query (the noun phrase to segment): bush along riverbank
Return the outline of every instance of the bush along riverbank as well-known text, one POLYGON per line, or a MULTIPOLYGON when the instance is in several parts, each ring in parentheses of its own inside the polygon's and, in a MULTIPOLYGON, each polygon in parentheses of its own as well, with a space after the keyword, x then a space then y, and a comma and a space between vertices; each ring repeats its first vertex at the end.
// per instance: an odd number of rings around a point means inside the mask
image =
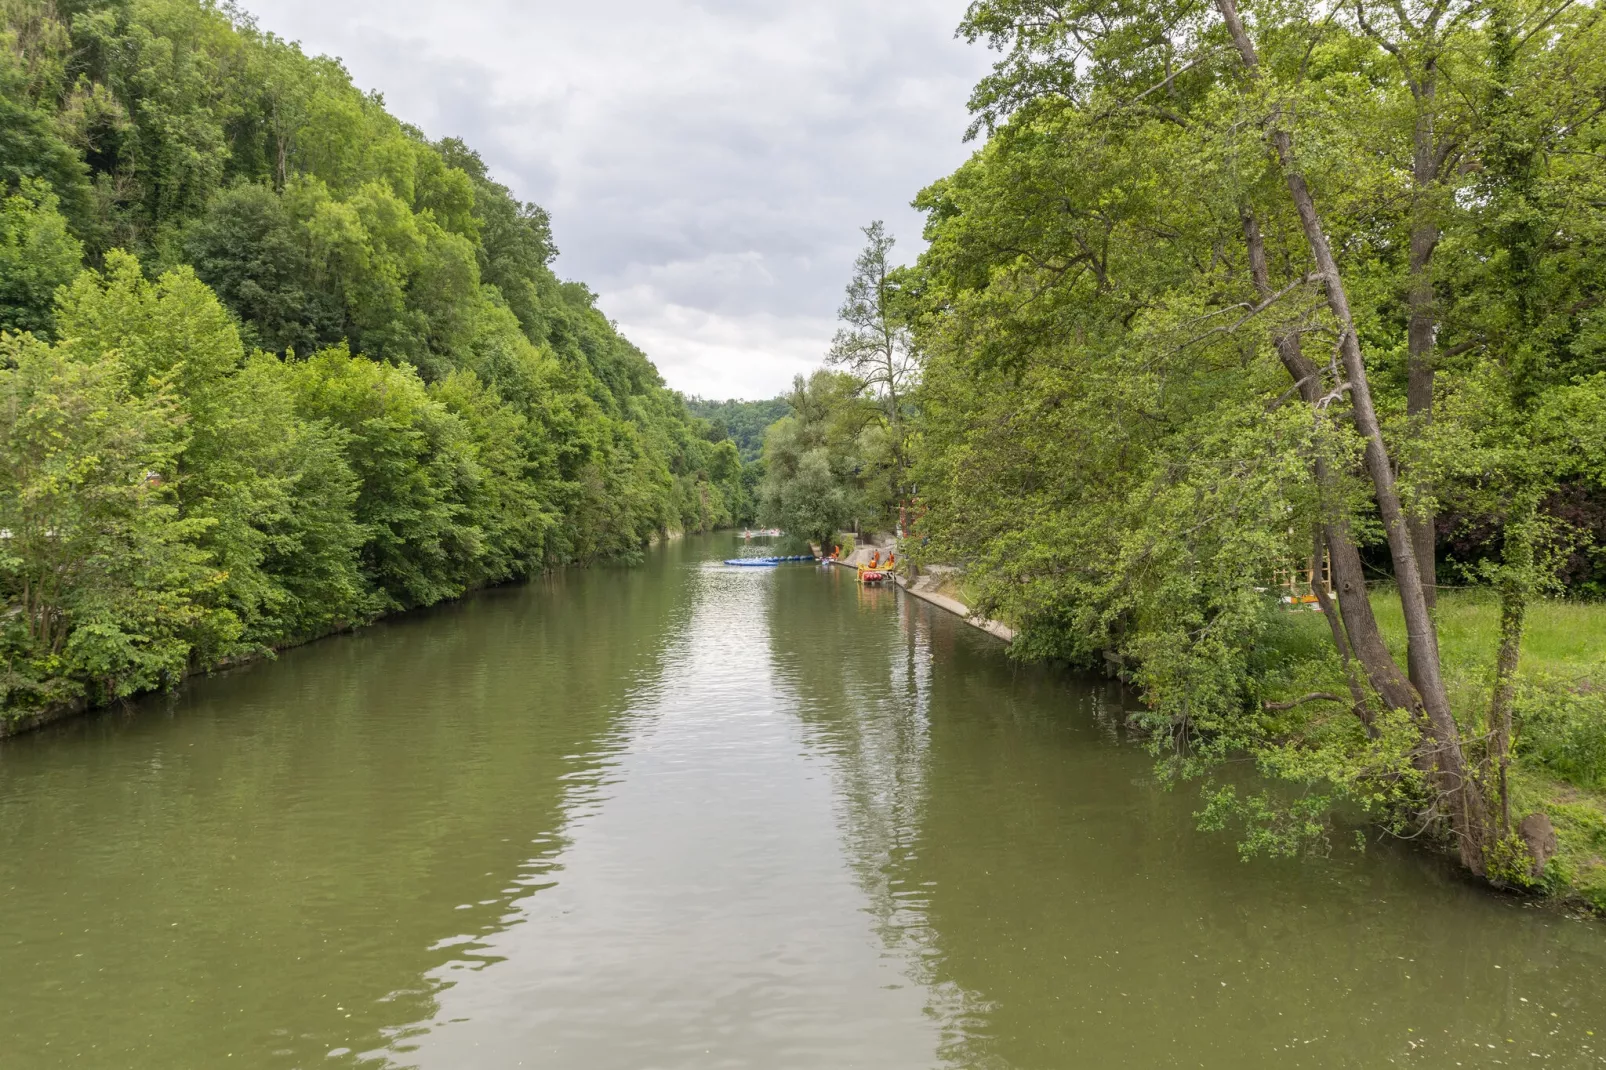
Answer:
POLYGON ((1018 628, 1017 652, 1098 667, 1115 658, 1148 707, 1140 720, 1166 778, 1203 785, 1202 824, 1234 832, 1250 853, 1329 848, 1341 815, 1360 813, 1391 834, 1440 845, 1476 879, 1600 900, 1601 815, 1592 760, 1599 726, 1595 668, 1579 661, 1546 669, 1539 630, 1553 611, 1598 638, 1606 509, 1606 204, 1593 148, 1606 133, 1606 26, 1590 12, 1551 14, 1519 2, 1447 6, 1428 17, 1366 3, 1341 9, 1217 3, 1110 12, 1107 6, 984 0, 969 6, 960 33, 1004 53, 972 96, 978 152, 919 195, 928 246, 912 266, 881 273, 872 292, 918 358, 893 479, 927 560, 964 562, 972 609, 1018 628), (1331 577, 1314 612, 1287 613, 1274 593, 1311 566, 1331 577))
MULTIPOLYGON (((1399 779, 1351 761, 1340 771, 1330 757, 1336 741, 1376 754, 1379 741, 1357 731, 1348 671, 1332 653, 1330 623, 1308 603, 1294 607, 1268 590, 1266 628, 1244 682, 1243 711, 1262 725, 1257 743, 1240 751, 1264 778, 1262 787, 1243 797, 1241 777, 1231 789, 1210 781, 1212 741, 1191 755, 1178 752, 1174 727, 1141 714, 1132 722, 1160 757, 1160 777, 1204 776, 1200 823, 1206 831, 1238 830, 1243 857, 1343 850, 1350 846, 1335 837, 1334 815, 1344 811, 1349 828, 1357 815, 1368 818, 1375 834, 1415 837, 1454 853, 1454 842, 1437 832, 1421 769, 1396 761, 1399 779)), ((1530 607, 1522 645, 1522 666, 1513 683, 1514 738, 1507 779, 1511 809, 1529 818, 1518 825, 1526 855, 1517 866, 1492 878, 1499 884, 1606 916, 1606 685, 1606 603, 1541 600, 1530 607)), ((1489 591, 1442 591, 1436 612, 1448 686, 1459 718, 1474 732, 1485 726, 1490 668, 1500 648, 1500 604, 1489 591)), ((904 589, 1011 643, 1020 635, 1014 628, 978 615, 987 600, 967 570, 938 564, 926 566, 904 589)), ((1403 658, 1407 637, 1394 590, 1374 589, 1369 600, 1388 648, 1403 658)), ((1081 663, 1118 676, 1142 692, 1143 669, 1135 661, 1108 650, 1102 658, 1081 663)), ((1027 634, 1011 654, 1034 661, 1034 637, 1027 634)), ((1368 836, 1353 845, 1364 851, 1368 836)))
POLYGON ((70 20, 44 1, 4 4, 0 89, 13 135, 0 150, 0 619, 0 732, 174 683, 185 676, 556 566, 634 558, 656 534, 743 522, 752 512, 737 447, 690 414, 643 354, 614 330, 581 284, 559 281, 545 212, 517 200, 460 141, 431 142, 354 87, 338 62, 310 58, 233 12, 194 0, 77 5, 70 20))
MULTIPOLYGON (((1528 607, 1519 668, 1509 679, 1513 739, 1505 777, 1508 807, 1514 815, 1539 815, 1517 829, 1533 868, 1506 870, 1501 882, 1588 906, 1606 915, 1606 604, 1541 600, 1528 607)), ((1279 613, 1268 630, 1253 693, 1267 714, 1268 736, 1283 739, 1281 754, 1265 764, 1272 775, 1286 774, 1285 754, 1320 751, 1328 737, 1352 732, 1345 672, 1329 651, 1328 626, 1319 613, 1279 613)), ((1458 720, 1472 736, 1490 732, 1491 688, 1502 646, 1502 610, 1498 596, 1486 590, 1442 591, 1435 613, 1448 690, 1458 720)), ((1372 600, 1383 636, 1392 651, 1403 657, 1408 636, 1392 590, 1375 593, 1372 600)), ((1389 831, 1410 835, 1428 815, 1400 806, 1406 797, 1377 793, 1373 811, 1389 831)))

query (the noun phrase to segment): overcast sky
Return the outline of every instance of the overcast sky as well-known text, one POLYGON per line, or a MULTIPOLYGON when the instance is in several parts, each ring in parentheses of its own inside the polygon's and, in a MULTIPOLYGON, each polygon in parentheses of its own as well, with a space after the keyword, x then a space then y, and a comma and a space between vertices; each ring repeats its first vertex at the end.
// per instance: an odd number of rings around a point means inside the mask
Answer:
POLYGON ((772 397, 822 358, 864 223, 881 217, 899 240, 899 258, 910 259, 920 250, 920 218, 907 204, 920 188, 963 162, 968 90, 989 65, 989 53, 953 37, 966 0, 245 0, 263 28, 345 61, 359 87, 382 91, 391 110, 435 138, 458 135, 480 151, 500 181, 550 210, 560 254, 558 271, 592 286, 603 310, 655 361, 672 388, 712 397, 772 397))

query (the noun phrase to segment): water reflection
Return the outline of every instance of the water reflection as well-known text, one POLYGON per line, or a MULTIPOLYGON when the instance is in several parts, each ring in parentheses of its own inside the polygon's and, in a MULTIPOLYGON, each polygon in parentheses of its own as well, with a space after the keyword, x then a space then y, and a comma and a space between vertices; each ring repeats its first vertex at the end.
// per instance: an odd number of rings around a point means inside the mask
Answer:
MULTIPOLYGON (((425 1067, 540 1065, 571 1067, 928 1067, 936 1042, 917 993, 905 990, 898 964, 885 962, 832 820, 831 771, 801 736, 790 696, 770 671, 769 651, 778 641, 764 612, 768 599, 808 569, 780 571, 687 567, 694 608, 666 655, 658 683, 633 701, 626 735, 592 811, 572 822, 555 884, 517 902, 507 923, 481 945, 494 964, 453 976, 437 970, 441 1005, 431 1026, 391 1052, 398 1062, 425 1067)), ((786 627, 788 638, 817 631, 786 627)))
POLYGON ((648 572, 567 574, 289 653, 279 661, 197 684, 182 695, 9 742, 0 751, 0 997, 0 1063, 22 1067, 308 1066, 382 1045, 398 1026, 433 1015, 437 964, 485 955, 469 942, 496 928, 562 846, 577 786, 594 776, 630 692, 657 676, 662 643, 676 632, 686 590, 648 572))
POLYGON ((973 994, 941 978, 935 963, 936 937, 928 925, 931 885, 915 875, 927 797, 931 688, 934 653, 931 619, 902 605, 894 590, 860 585, 845 571, 835 570, 801 583, 793 576, 775 587, 768 605, 772 635, 794 637, 796 620, 825 619, 833 626, 812 630, 804 641, 777 641, 771 649, 777 680, 790 693, 811 752, 826 757, 835 792, 835 817, 848 863, 886 957, 921 994, 924 1015, 939 1026, 928 1061, 933 1065, 982 1010, 973 994))
MULTIPOLYGON (((783 678, 798 689, 800 716, 835 760, 842 835, 889 952, 908 955, 908 978, 926 988, 928 1013, 943 1024, 942 1061, 952 1066, 1049 1070, 1085 1066, 1330 1067, 1500 1065, 1539 1060, 1571 1067, 1606 1065, 1594 1035, 1606 1034, 1600 991, 1606 978, 1606 936, 1599 926, 1492 897, 1414 852, 1388 850, 1324 861, 1243 864, 1227 842, 1194 831, 1192 794, 1158 790, 1140 751, 1111 743, 1123 716, 1121 694, 1103 683, 1008 664, 990 638, 912 601, 899 606, 895 629, 875 605, 853 602, 862 612, 834 611, 839 629, 807 647, 778 650, 783 678)), ((798 605, 776 599, 774 620, 798 613, 798 605)), ((828 589, 815 597, 840 602, 854 596, 828 589)))
POLYGON ((732 542, 697 540, 659 550, 643 570, 572 573, 292 653, 280 662, 198 685, 179 700, 75 724, 0 748, 0 1063, 25 1067, 275 1067, 836 1068, 1047 1070, 1105 1066, 1326 1067, 1505 1065, 1601 1066, 1606 929, 1494 898, 1409 850, 1292 864, 1239 863, 1230 843, 1194 831, 1192 794, 1156 789, 1144 754, 1115 740, 1126 699, 1108 684, 1010 664, 993 640, 892 590, 864 590, 842 571, 723 569, 732 542))

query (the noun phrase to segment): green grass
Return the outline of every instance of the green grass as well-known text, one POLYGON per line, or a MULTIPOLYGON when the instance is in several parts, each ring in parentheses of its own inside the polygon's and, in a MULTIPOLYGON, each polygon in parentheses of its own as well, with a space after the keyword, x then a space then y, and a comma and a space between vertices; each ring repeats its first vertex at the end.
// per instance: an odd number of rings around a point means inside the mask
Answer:
MULTIPOLYGON (((1606 682, 1606 603, 1586 603, 1544 600, 1529 606, 1522 650, 1522 671, 1580 680, 1596 675, 1606 682)), ((1445 674, 1486 686, 1491 679, 1498 642, 1499 606, 1494 593, 1483 590, 1453 590, 1441 592, 1436 617, 1445 674)), ((1371 601, 1387 640, 1404 663, 1405 629, 1398 599, 1392 588, 1374 593, 1371 601)))
MULTIPOLYGON (((1518 676, 1518 751, 1513 780, 1513 801, 1516 814, 1545 810, 1557 829, 1561 850, 1547 873, 1547 888, 1558 896, 1583 900, 1606 913, 1606 603, 1538 601, 1529 608, 1518 676)), ((1442 591, 1436 615, 1444 676, 1456 717, 1470 733, 1481 731, 1488 707, 1499 635, 1499 605, 1494 593, 1484 590, 1442 591)), ((1317 613, 1290 614, 1267 643, 1270 664, 1264 682, 1268 699, 1284 698, 1315 690, 1346 691, 1332 652, 1326 621, 1317 613)), ((1403 666, 1405 659, 1405 629, 1396 591, 1380 588, 1371 599, 1383 634, 1403 666)))
MULTIPOLYGON (((1606 690, 1606 603, 1539 601, 1529 608, 1518 677, 1530 684, 1563 688, 1587 694, 1606 690)), ((1457 714, 1470 729, 1480 724, 1488 702, 1498 641, 1499 607, 1496 598, 1487 591, 1442 591, 1436 613, 1443 671, 1457 714)), ((1331 640, 1326 621, 1317 613, 1289 614, 1286 628, 1270 639, 1269 648, 1291 662, 1331 654, 1331 640)), ((1372 595, 1372 605, 1385 639, 1403 667, 1405 660, 1406 635, 1398 598, 1392 590, 1379 590, 1372 595)), ((1343 680, 1333 675, 1334 666, 1312 667, 1319 678, 1290 665, 1282 667, 1272 686, 1277 694, 1317 680, 1330 689, 1343 691, 1343 680)))

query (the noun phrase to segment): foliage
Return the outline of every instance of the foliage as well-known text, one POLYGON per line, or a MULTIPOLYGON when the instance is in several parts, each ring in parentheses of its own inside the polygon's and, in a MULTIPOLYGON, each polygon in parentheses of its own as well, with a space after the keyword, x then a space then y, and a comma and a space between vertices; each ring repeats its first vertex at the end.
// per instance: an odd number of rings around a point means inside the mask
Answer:
POLYGON ((862 396, 859 381, 849 374, 820 370, 806 380, 799 375, 787 400, 793 414, 773 423, 765 434, 759 508, 760 519, 798 537, 826 544, 837 532, 861 523, 872 523, 886 515, 887 502, 877 501, 866 487, 882 485, 871 474, 888 462, 888 446, 874 404, 862 396))
POLYGON ((1585 788, 1606 789, 1606 696, 1594 690, 1581 690, 1541 678, 1526 681, 1519 691, 1516 710, 1520 724, 1517 753, 1554 776, 1585 788))
MULTIPOLYGON (((1606 709, 1598 683, 1606 674, 1599 652, 1599 636, 1606 631, 1606 607, 1598 603, 1543 599, 1530 606, 1515 697, 1516 755, 1534 773, 1587 789, 1606 786, 1606 709)), ((1487 700, 1488 672, 1500 642, 1500 604, 1491 591, 1476 588, 1443 592, 1436 613, 1448 686, 1459 709, 1475 709, 1487 700)), ((1314 614, 1282 613, 1259 648, 1263 664, 1257 668, 1256 692, 1272 701, 1342 686, 1342 672, 1331 653, 1326 625, 1314 614)), ((1390 592, 1385 588, 1373 592, 1373 601, 1386 640, 1398 650, 1406 646, 1406 631, 1390 592)))
POLYGON ((205 606, 222 578, 196 543, 209 526, 205 519, 183 517, 164 477, 174 472, 184 443, 182 420, 167 383, 140 396, 130 391, 130 369, 114 356, 90 364, 74 360, 63 350, 26 336, 6 341, 0 384, 0 571, 8 606, 3 635, 7 665, 6 704, 23 707, 79 694, 103 701, 162 684, 185 671, 189 654, 188 636, 198 629, 227 633, 233 624, 205 606))
POLYGON ((247 183, 223 190, 213 197, 204 213, 185 229, 184 254, 197 273, 241 319, 252 343, 273 352, 308 354, 341 338, 342 314, 329 291, 313 286, 314 266, 311 252, 282 199, 267 186, 247 183))
POLYGON ((82 267, 83 245, 68 231, 66 220, 58 213, 59 200, 47 185, 31 178, 20 185, 19 191, 0 203, 0 330, 16 332, 28 331, 47 337, 53 328, 52 313, 56 289, 72 281, 82 267))
POLYGON ((174 682, 184 673, 570 562, 632 558, 655 535, 735 523, 752 513, 752 482, 735 445, 692 416, 640 351, 617 333, 585 286, 557 278, 547 214, 492 179, 479 156, 456 139, 432 143, 353 85, 338 61, 307 56, 231 7, 203 0, 5 0, 0 5, 0 329, 4 329, 4 568, 6 681, 0 717, 78 695, 96 701, 174 682))
POLYGON ((889 255, 895 243, 879 220, 864 228, 866 246, 856 261, 838 317, 843 326, 836 333, 826 359, 828 365, 843 369, 857 381, 861 393, 875 401, 886 443, 885 490, 889 504, 906 498, 907 425, 910 394, 919 379, 910 326, 913 304, 889 255))
POLYGON ((913 410, 910 397, 920 378, 911 325, 918 308, 907 271, 896 266, 889 257, 895 242, 879 220, 864 228, 866 246, 856 260, 838 316, 841 324, 826 356, 826 365, 839 370, 834 376, 817 374, 806 382, 799 376, 788 401, 793 415, 773 425, 765 438, 761 515, 792 532, 823 541, 849 522, 891 531, 901 520, 900 511, 911 498, 909 448, 913 410))
POLYGON ((743 463, 751 463, 761 456, 765 432, 770 426, 790 413, 790 407, 784 397, 758 401, 727 400, 717 401, 693 397, 687 399, 688 410, 695 416, 709 423, 707 435, 711 440, 718 441, 728 438, 737 445, 743 463))
MULTIPOLYGON (((1357 805, 1391 829, 1444 835, 1474 872, 1509 869, 1513 742, 1537 760, 1543 734, 1520 669, 1530 607, 1553 590, 1583 541, 1552 503, 1606 489, 1606 352, 1598 343, 1604 255, 1597 147, 1606 130, 1597 102, 1606 78, 1595 9, 1546 9, 1511 0, 1489 5, 1210 5, 978 0, 960 30, 1002 54, 971 100, 985 143, 965 165, 919 194, 929 247, 912 270, 892 272, 922 367, 909 440, 927 559, 964 562, 979 612, 1019 623, 1018 653, 1121 665, 1148 701, 1144 721, 1165 775, 1207 779, 1206 823, 1246 822, 1248 845, 1281 853, 1324 838, 1334 808, 1357 805), (1484 543, 1459 576, 1490 588, 1500 621, 1472 687, 1448 684, 1435 621, 1434 519, 1480 526, 1484 543), (1288 574, 1331 558, 1336 590, 1313 627, 1321 652, 1290 642, 1274 600, 1288 574), (1412 642, 1390 647, 1368 598, 1362 557, 1394 574, 1391 591, 1412 642), (1246 753, 1271 780, 1264 792, 1215 781, 1246 753)), ((1570 713, 1555 728, 1584 760, 1586 724, 1570 713)))

